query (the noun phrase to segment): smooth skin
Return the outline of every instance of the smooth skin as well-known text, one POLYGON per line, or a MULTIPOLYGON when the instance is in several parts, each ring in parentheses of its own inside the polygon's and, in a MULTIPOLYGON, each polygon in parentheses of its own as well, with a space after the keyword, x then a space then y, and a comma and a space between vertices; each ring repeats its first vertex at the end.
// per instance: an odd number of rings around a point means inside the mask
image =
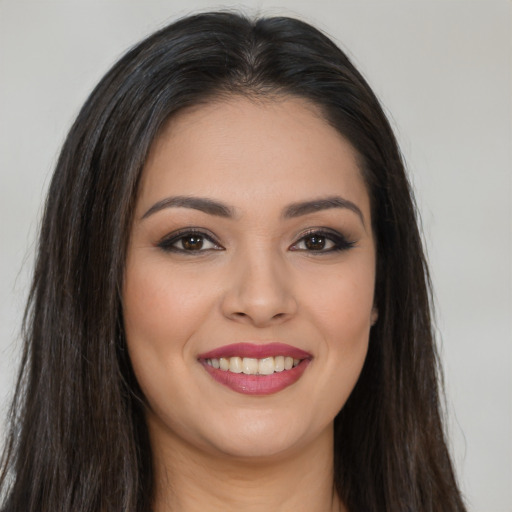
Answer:
POLYGON ((127 257, 123 295, 124 318, 128 348, 135 373, 147 402, 147 419, 156 472, 155 512, 324 511, 345 510, 333 489, 333 421, 354 387, 366 357, 370 330, 377 317, 374 301, 376 255, 370 215, 370 201, 353 146, 323 119, 318 109, 304 99, 282 96, 263 100, 234 96, 185 110, 172 118, 153 145, 142 175, 127 257), (301 379, 278 393, 265 396, 248 396, 215 382, 198 360, 198 355, 222 346, 240 342, 262 343, 281 342, 303 349, 313 356, 301 379))

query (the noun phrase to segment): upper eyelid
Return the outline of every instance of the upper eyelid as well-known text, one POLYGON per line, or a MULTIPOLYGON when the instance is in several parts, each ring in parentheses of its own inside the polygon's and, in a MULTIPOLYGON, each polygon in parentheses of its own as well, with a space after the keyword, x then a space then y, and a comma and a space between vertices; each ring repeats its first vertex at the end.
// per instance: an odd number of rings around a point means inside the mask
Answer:
MULTIPOLYGON (((324 227, 314 227, 301 232, 295 237, 295 241, 290 245, 290 249, 298 245, 305 239, 310 236, 319 235, 329 239, 336 244, 340 244, 348 248, 352 247, 358 242, 345 234, 335 229, 324 227)), ((329 249, 325 251, 318 251, 318 254, 327 253, 332 250, 329 249)))
MULTIPOLYGON (((185 227, 177 230, 165 235, 156 242, 157 246, 179 240, 182 237, 196 234, 204 237, 216 245, 223 247, 223 246, 217 237, 207 229, 195 227, 185 227)), ((300 242, 304 238, 316 234, 320 234, 328 237, 330 236, 334 239, 341 239, 351 243, 354 243, 348 236, 335 229, 323 226, 315 226, 302 230, 293 237, 292 246, 300 242)))
POLYGON ((212 241, 216 241, 215 235, 208 230, 200 228, 194 228, 182 228, 167 234, 162 237, 161 240, 167 240, 175 238, 178 239, 181 237, 192 234, 192 235, 196 234, 204 236, 207 238, 212 239, 212 241))
POLYGON ((319 227, 312 227, 301 231, 295 236, 295 240, 298 241, 303 238, 311 235, 318 234, 323 234, 327 236, 331 235, 331 236, 339 238, 348 239, 348 237, 344 234, 338 230, 332 228, 317 226, 319 227))
POLYGON ((222 245, 214 235, 206 230, 198 228, 183 228, 176 231, 170 233, 164 236, 157 241, 156 246, 160 246, 164 244, 170 244, 179 240, 184 237, 188 235, 200 235, 204 237, 214 244, 220 247, 224 247, 222 245))

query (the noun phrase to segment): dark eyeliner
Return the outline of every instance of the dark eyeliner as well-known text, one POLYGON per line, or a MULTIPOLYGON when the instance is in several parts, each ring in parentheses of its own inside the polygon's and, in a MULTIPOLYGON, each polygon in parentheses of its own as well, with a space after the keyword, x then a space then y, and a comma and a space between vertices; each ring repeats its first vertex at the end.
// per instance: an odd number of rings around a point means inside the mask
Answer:
POLYGON ((345 236, 337 231, 325 228, 313 228, 301 234, 297 241, 292 246, 291 250, 306 252, 310 254, 328 254, 334 252, 340 252, 348 250, 355 246, 356 241, 347 239, 345 236), (309 237, 313 237, 314 236, 318 236, 329 240, 334 243, 334 246, 326 250, 293 249, 292 248, 309 237))
POLYGON ((195 251, 182 249, 174 246, 179 240, 187 237, 188 236, 199 236, 215 245, 215 246, 219 248, 218 250, 222 250, 223 248, 215 238, 210 234, 202 230, 193 228, 184 228, 164 236, 155 246, 166 252, 170 252, 192 254, 198 254, 202 252, 206 252, 208 250, 199 250, 195 251))

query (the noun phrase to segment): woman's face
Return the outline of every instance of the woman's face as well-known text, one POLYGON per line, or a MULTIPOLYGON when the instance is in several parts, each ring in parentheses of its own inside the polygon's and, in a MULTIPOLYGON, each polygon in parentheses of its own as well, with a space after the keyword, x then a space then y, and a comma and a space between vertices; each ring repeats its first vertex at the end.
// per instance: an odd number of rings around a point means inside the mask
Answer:
POLYGON ((154 144, 142 176, 126 264, 123 304, 128 349, 138 382, 147 400, 147 419, 153 443, 185 442, 207 452, 235 456, 272 456, 297 450, 329 433, 335 416, 343 406, 357 381, 367 352, 370 327, 376 316, 374 308, 375 250, 371 227, 370 201, 352 146, 322 119, 314 105, 296 98, 256 101, 235 97, 183 111, 174 117, 154 144))

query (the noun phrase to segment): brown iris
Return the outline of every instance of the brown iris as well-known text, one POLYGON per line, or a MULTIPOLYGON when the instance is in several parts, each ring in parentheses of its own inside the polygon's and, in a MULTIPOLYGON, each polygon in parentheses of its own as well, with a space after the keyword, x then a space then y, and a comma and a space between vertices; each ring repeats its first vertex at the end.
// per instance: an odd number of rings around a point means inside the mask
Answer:
POLYGON ((305 245, 307 249, 315 251, 321 250, 325 248, 326 240, 324 236, 318 235, 311 235, 305 239, 305 245))
POLYGON ((202 236, 194 235, 189 235, 191 236, 184 237, 182 240, 182 244, 184 249, 193 251, 194 250, 199 250, 202 248, 203 244, 203 238, 202 236))

